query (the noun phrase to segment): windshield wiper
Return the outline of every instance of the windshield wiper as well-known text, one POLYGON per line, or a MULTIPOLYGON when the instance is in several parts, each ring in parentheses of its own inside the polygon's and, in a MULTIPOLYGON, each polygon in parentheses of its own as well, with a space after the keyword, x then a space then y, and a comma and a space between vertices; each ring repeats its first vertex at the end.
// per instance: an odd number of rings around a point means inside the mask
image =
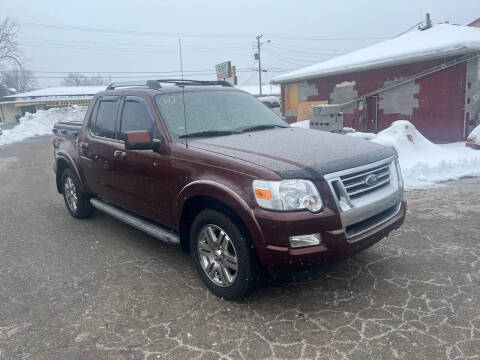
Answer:
POLYGON ((240 132, 234 131, 228 131, 222 130, 214 131, 216 130, 211 130, 209 131, 205 131, 189 133, 189 134, 180 135, 179 138, 187 138, 200 137, 221 136, 228 135, 237 134, 240 132))
POLYGON ((241 129, 241 133, 246 132, 261 130, 277 128, 286 128, 289 126, 285 126, 273 124, 263 124, 261 125, 257 125, 241 129))

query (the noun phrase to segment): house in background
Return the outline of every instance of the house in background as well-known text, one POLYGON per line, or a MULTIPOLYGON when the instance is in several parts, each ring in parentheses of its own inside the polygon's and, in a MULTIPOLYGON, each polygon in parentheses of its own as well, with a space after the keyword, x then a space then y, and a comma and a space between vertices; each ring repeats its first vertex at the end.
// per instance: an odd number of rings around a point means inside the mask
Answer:
POLYGON ((271 82, 281 84, 282 106, 282 113, 289 123, 306 119, 311 116, 313 106, 319 104, 340 104, 344 115, 344 126, 350 126, 358 131, 377 132, 388 127, 393 121, 405 119, 410 121, 429 139, 436 142, 451 142, 463 140, 480 121, 480 28, 475 27, 480 21, 478 20, 470 26, 440 24, 424 30, 417 30, 351 53, 275 77, 271 82))
POLYGON ((0 116, 3 123, 14 123, 27 113, 34 113, 38 110, 47 110, 51 108, 71 106, 74 105, 88 105, 95 94, 105 90, 105 86, 82 86, 78 87, 53 87, 5 96, 0 99, 0 116))
POLYGON ((469 26, 476 27, 480 27, 480 18, 477 19, 469 24, 467 25, 469 26))

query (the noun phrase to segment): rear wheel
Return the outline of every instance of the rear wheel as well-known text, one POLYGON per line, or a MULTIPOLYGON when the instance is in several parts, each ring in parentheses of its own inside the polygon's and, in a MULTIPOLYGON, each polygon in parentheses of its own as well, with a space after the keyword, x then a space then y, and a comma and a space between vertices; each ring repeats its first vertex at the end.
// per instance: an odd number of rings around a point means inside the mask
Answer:
POLYGON ((62 175, 62 189, 64 200, 68 210, 73 217, 78 218, 85 218, 91 216, 93 209, 90 203, 90 197, 86 194, 81 191, 79 186, 79 182, 77 178, 71 169, 66 169, 62 175))
POLYGON ((237 300, 246 296, 254 289, 256 280, 258 264, 251 240, 242 232, 241 227, 233 220, 218 211, 207 209, 198 214, 192 225, 190 241, 192 256, 199 275, 207 287, 217 296, 231 300, 237 300))

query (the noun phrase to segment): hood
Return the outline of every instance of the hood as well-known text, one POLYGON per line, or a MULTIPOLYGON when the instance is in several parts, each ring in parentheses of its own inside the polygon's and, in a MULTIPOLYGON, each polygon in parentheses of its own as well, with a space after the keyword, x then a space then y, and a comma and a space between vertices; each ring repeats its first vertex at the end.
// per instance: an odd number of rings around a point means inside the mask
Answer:
POLYGON ((293 127, 291 128, 266 130, 233 135, 194 140, 188 141, 190 146, 249 162, 269 169, 277 173, 283 178, 298 178, 323 179, 324 175, 338 171, 367 164, 384 159, 395 154, 394 149, 372 142, 352 137, 315 130, 293 127))

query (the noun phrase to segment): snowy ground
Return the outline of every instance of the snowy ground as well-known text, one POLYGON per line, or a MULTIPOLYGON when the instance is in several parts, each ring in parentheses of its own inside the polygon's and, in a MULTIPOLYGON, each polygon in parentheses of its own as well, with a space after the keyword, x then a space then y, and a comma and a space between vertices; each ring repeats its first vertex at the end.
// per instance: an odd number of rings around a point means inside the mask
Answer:
MULTIPOLYGON (((393 148, 397 151, 407 189, 418 189, 438 185, 439 182, 471 176, 480 176, 480 151, 466 147, 464 142, 442 145, 435 144, 426 139, 409 121, 396 121, 388 128, 377 134, 357 132, 349 133, 345 135, 370 140, 393 148)), ((305 120, 291 125, 308 128, 309 121, 305 120)))
POLYGON ((40 110, 34 114, 27 113, 25 116, 20 119, 20 124, 12 129, 3 131, 3 135, 0 135, 0 146, 23 140, 27 138, 42 135, 47 135, 52 133, 53 125, 59 121, 83 121, 83 120, 87 107, 79 106, 72 106, 74 107, 56 108, 45 110, 40 110))
POLYGON ((171 359, 416 359, 421 360, 478 359, 480 331, 480 243, 478 233, 480 229, 480 178, 466 179, 446 183, 442 190, 428 189, 407 192, 409 213, 403 226, 375 245, 325 272, 316 279, 292 282, 270 281, 242 302, 228 302, 214 296, 203 286, 188 255, 110 217, 97 213, 86 222, 72 219, 56 189, 51 169, 51 145, 46 138, 0 147, 0 287, 0 359, 171 359))

